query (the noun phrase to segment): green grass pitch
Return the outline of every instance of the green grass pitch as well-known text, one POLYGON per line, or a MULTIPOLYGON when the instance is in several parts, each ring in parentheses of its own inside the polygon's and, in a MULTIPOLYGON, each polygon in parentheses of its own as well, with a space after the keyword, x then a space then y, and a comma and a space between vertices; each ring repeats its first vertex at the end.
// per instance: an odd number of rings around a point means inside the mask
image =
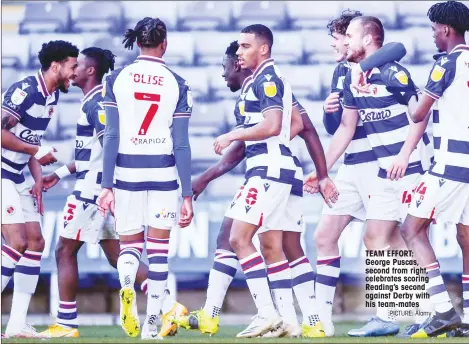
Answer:
MULTIPOLYGON (((341 323, 336 325, 336 337, 320 339, 294 339, 290 338, 248 339, 235 339, 236 334, 244 328, 243 326, 222 326, 217 335, 211 337, 206 335, 203 335, 197 331, 187 331, 181 328, 175 337, 167 337, 162 341, 150 341, 150 342, 173 343, 467 343, 467 338, 433 338, 420 340, 410 339, 400 339, 393 337, 363 338, 356 338, 348 337, 346 333, 350 329, 362 326, 362 323, 341 323)), ((117 326, 84 326, 80 328, 81 338, 69 338, 48 340, 26 339, 3 339, 1 343, 124 343, 147 342, 149 341, 141 341, 139 337, 135 338, 131 338, 126 336, 121 328, 117 326)), ((43 330, 45 327, 37 327, 38 330, 43 330)))

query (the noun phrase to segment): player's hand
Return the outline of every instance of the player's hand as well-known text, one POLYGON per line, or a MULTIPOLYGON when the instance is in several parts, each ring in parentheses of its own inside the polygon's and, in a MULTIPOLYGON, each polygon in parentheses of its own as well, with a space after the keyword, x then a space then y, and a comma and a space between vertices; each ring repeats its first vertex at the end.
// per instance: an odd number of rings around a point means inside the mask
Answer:
POLYGON ((188 226, 191 222, 193 217, 192 198, 193 197, 184 197, 183 203, 182 203, 180 211, 180 217, 179 222, 178 224, 180 228, 184 228, 188 226))
POLYGON ((42 197, 43 185, 42 181, 40 181, 35 183, 30 191, 31 196, 35 199, 35 202, 37 206, 37 209, 40 215, 43 215, 44 209, 42 197))
POLYGON ((329 207, 332 208, 332 204, 336 203, 338 199, 339 194, 335 185, 332 180, 328 177, 325 177, 319 181, 319 191, 324 200, 329 207))
POLYGON ((43 191, 47 191, 58 183, 60 179, 55 173, 53 173, 49 175, 43 177, 42 181, 43 187, 43 191))
POLYGON ((312 171, 304 180, 304 185, 303 187, 304 191, 305 191, 312 194, 317 193, 319 190, 319 182, 317 178, 317 175, 315 171, 312 171))
POLYGON ((115 202, 114 195, 112 190, 107 188, 103 188, 105 189, 102 189, 99 196, 98 195, 97 201, 98 209, 103 217, 105 217, 108 215, 109 211, 113 214, 114 214, 114 210, 115 202))
POLYGON ((202 176, 199 176, 199 177, 192 181, 193 200, 196 201, 198 197, 205 189, 208 185, 210 183, 202 178, 202 176))
POLYGON ((222 151, 226 148, 232 143, 232 140, 229 132, 218 137, 217 137, 214 143, 214 149, 217 155, 222 155, 222 151))
POLYGON ((363 72, 359 63, 356 63, 351 69, 351 86, 355 89, 360 93, 370 93, 369 86, 371 85, 366 83, 366 78, 363 72))
MULTIPOLYGON (((39 163, 43 166, 47 166, 57 162, 57 158, 55 157, 53 153, 58 151, 55 148, 51 147, 50 146, 50 151, 46 154, 40 157, 36 157, 39 163)), ((40 150, 47 147, 40 147, 38 151, 39 154, 40 152, 40 150)))
POLYGON ((403 155, 404 154, 399 153, 394 159, 391 166, 387 169, 387 178, 391 180, 399 180, 399 179, 404 177, 408 164, 409 158, 403 155))
POLYGON ((326 98, 324 106, 324 111, 327 113, 332 113, 338 111, 340 107, 340 103, 339 100, 340 96, 339 92, 333 92, 326 98))

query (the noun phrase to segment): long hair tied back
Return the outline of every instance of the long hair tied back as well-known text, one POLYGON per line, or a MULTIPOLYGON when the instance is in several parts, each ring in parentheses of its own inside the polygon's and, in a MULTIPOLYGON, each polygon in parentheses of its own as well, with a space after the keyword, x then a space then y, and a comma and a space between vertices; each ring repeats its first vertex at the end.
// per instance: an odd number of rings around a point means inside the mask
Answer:
POLYGON ((166 38, 167 32, 165 23, 158 18, 145 17, 137 23, 134 29, 129 29, 125 32, 124 37, 123 43, 125 48, 132 50, 134 44, 136 40, 140 46, 147 47, 155 47, 162 43, 166 38))

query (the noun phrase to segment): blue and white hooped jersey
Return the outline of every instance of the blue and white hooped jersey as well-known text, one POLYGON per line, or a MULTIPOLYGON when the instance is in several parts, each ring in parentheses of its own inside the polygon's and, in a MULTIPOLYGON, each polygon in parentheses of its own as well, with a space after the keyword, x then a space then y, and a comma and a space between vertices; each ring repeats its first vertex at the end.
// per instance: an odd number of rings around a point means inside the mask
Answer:
MULTIPOLYGON (((14 117, 19 121, 16 126, 10 130, 17 138, 27 143, 34 145, 39 145, 52 116, 57 112, 57 105, 59 98, 59 89, 49 95, 41 70, 36 75, 27 77, 13 84, 2 96, 2 111, 14 117)), ((28 163, 31 156, 27 154, 12 151, 2 147, 2 178, 11 180, 17 184, 24 182, 25 179, 22 171, 28 163)))
MULTIPOLYGON (((375 153, 374 153, 366 136, 366 132, 363 126, 361 118, 359 118, 356 130, 350 143, 345 152, 344 160, 344 164, 349 165, 353 165, 377 160, 375 153)), ((343 103, 344 85, 345 78, 351 67, 350 63, 346 61, 341 61, 336 67, 333 74, 331 89, 331 93, 338 92, 340 101, 343 103)))
MULTIPOLYGON (((252 76, 248 76, 243 83, 240 95, 237 100, 235 107, 234 114, 237 124, 236 128, 244 127, 244 123, 246 114, 245 111, 245 103, 246 96, 251 88, 253 81, 252 76)), ((301 177, 303 172, 301 164, 299 160, 292 154, 296 168, 296 172, 295 177, 297 177, 292 183, 292 189, 291 193, 298 196, 303 196, 303 181, 301 177)), ((260 176, 263 178, 267 177, 264 169, 251 169, 246 175, 246 179, 255 176, 260 176)), ((296 99, 292 93, 292 108, 298 105, 301 114, 307 113, 302 106, 296 99)))
POLYGON ((433 106, 432 111, 432 127, 434 155, 434 160, 433 162, 438 160, 441 143, 441 131, 439 123, 440 119, 439 118, 439 114, 438 101, 436 101, 433 106))
POLYGON ((469 183, 469 45, 458 45, 447 55, 440 58, 435 62, 424 91, 427 95, 438 101, 438 132, 440 137, 438 145, 438 152, 435 156, 435 162, 430 169, 430 173, 443 178, 460 182, 469 183))
POLYGON ((99 84, 87 93, 81 101, 80 114, 77 123, 75 155, 76 177, 76 183, 73 193, 77 199, 87 203, 95 203, 101 189, 103 161, 103 150, 99 138, 104 134, 105 124, 105 111, 102 102, 102 92, 103 86, 99 84))
POLYGON ((244 99, 244 109, 245 115, 244 128, 249 128, 263 121, 265 113, 271 110, 281 110, 283 114, 281 131, 279 135, 262 140, 256 141, 246 141, 246 155, 247 161, 246 178, 256 175, 260 175, 264 178, 282 183, 293 184, 296 179, 296 166, 290 148, 290 133, 292 109, 292 105, 293 101, 292 96, 291 86, 275 65, 273 59, 267 59, 256 70, 253 74, 253 81, 244 99))
MULTIPOLYGON (((360 93, 356 90, 351 88, 351 73, 347 74, 344 85, 344 108, 357 109, 368 139, 373 150, 378 159, 380 167, 378 177, 387 178, 387 170, 391 165, 396 155, 398 155, 409 134, 411 120, 408 114, 408 103, 412 96, 416 95, 417 91, 407 70, 395 61, 371 70, 366 73, 366 81, 370 86, 371 93, 360 93)), ((414 151, 410 154, 406 175, 424 172, 422 161, 424 157, 425 143, 430 144, 429 139, 426 132, 414 151)))
POLYGON ((173 120, 190 117, 192 110, 192 95, 189 84, 182 78, 167 67, 162 59, 150 56, 140 55, 135 62, 123 68, 114 71, 107 77, 104 91, 104 99, 103 103, 105 107, 117 107, 119 112, 120 139, 114 177, 114 186, 119 189, 134 191, 152 190, 169 191, 179 189, 178 177, 173 149, 172 128, 173 120))

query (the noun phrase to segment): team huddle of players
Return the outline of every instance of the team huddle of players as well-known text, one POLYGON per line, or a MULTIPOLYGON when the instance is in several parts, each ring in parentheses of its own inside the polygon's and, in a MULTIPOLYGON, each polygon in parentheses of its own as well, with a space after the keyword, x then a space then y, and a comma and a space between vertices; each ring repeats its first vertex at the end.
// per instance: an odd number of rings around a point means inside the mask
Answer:
POLYGON ((410 74, 398 61, 407 53, 401 43, 384 44, 384 29, 379 19, 348 10, 327 25, 338 64, 332 77, 331 93, 324 104, 324 126, 333 137, 326 154, 305 108, 298 102, 289 83, 271 57, 274 38, 270 29, 262 24, 248 25, 227 49, 223 58, 223 76, 232 92, 241 91, 234 107, 237 127, 215 139, 213 150, 223 156, 217 163, 191 182, 191 155, 188 129, 193 103, 189 84, 162 60, 167 47, 166 26, 161 20, 145 17, 125 33, 124 46, 132 50, 135 42, 141 52, 135 62, 114 71, 115 56, 108 50, 92 47, 80 51, 67 41, 52 41, 43 45, 38 57, 42 66, 38 73, 11 85, 3 96, 2 109, 2 244, 2 292, 13 275, 14 283, 13 303, 5 337, 47 338, 54 337, 79 337, 76 299, 78 283, 77 253, 84 242, 100 243, 111 265, 118 269, 120 284, 120 321, 128 336, 151 340, 175 334, 179 327, 216 335, 219 327, 219 314, 228 288, 240 264, 258 312, 249 326, 236 337, 333 337, 332 304, 340 272, 339 235, 354 218, 366 222, 364 244, 368 250, 411 249, 419 265, 427 270, 429 302, 420 306, 432 316, 419 317, 401 333, 391 309, 380 307, 364 327, 348 331, 351 337, 397 335, 402 337, 469 336, 469 48, 463 37, 469 29, 469 9, 461 2, 449 1, 433 5, 428 12, 438 53, 423 92, 414 85, 410 74), (167 289, 169 240, 171 227, 188 227, 193 217, 192 203, 210 182, 238 165, 246 158, 245 181, 227 208, 219 234, 204 307, 189 314, 185 307, 171 298, 167 289), (41 194, 72 173, 76 175, 75 189, 67 199, 56 253, 60 302, 56 322, 41 334, 25 322, 27 310, 38 281, 44 241, 39 222, 43 209, 41 194), (40 167, 56 162, 55 148, 39 144, 58 103, 60 92, 67 93, 71 83, 84 91, 77 123, 75 160, 44 177, 40 167), (463 251, 463 318, 455 311, 441 276, 439 265, 428 238, 429 224, 435 220, 457 224, 458 241, 463 251), (299 242, 303 228, 302 192, 320 193, 326 202, 314 236, 318 254, 315 273, 299 242), (304 177, 301 162, 290 151, 290 141, 298 135, 303 138, 317 170, 304 177), (136 305, 136 281, 147 295, 147 315, 141 327, 136 305), (328 172, 345 151, 345 158, 333 183, 328 172), (27 164, 35 182, 31 186, 22 173, 27 164), (295 311, 293 293, 304 317, 300 325, 295 311), (433 120, 433 140, 425 133, 430 116, 433 120), (254 235, 259 234, 261 253, 251 243, 254 235), (145 246, 149 265, 140 260, 145 246))

